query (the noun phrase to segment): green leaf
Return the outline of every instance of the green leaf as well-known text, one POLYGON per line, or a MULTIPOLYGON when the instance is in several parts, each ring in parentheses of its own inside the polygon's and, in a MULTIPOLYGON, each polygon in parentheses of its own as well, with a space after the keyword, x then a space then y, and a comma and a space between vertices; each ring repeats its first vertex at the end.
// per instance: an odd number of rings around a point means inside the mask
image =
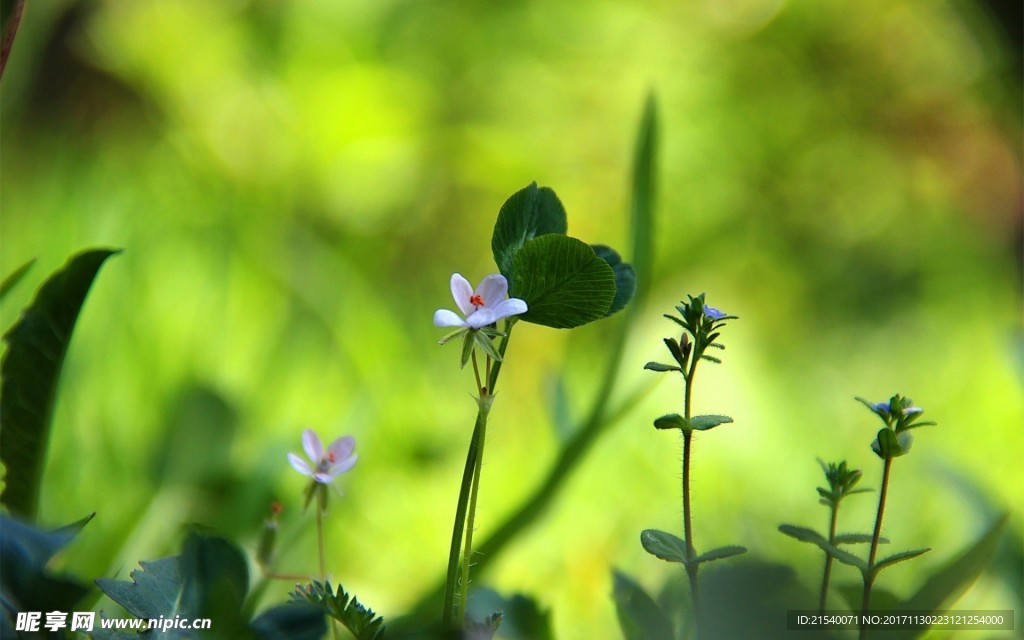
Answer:
POLYGON ((690 425, 692 429, 703 431, 709 430, 719 425, 734 422, 731 417, 720 415, 701 415, 690 418, 690 425))
POLYGON ((384 636, 384 620, 370 609, 359 603, 358 599, 349 595, 340 585, 335 592, 329 582, 325 583, 314 581, 307 585, 296 585, 296 590, 291 595, 293 600, 309 602, 319 607, 323 612, 339 621, 358 640, 382 640, 384 636))
POLYGON ((609 316, 624 308, 635 295, 637 284, 636 275, 632 266, 621 261, 619 254, 613 249, 604 245, 591 245, 596 255, 607 262, 612 269, 615 277, 616 292, 611 306, 605 315, 609 316))
POLYGON ((0 386, 0 459, 6 467, 6 485, 1 499, 11 512, 31 520, 35 517, 60 372, 79 312, 95 276, 106 258, 117 252, 105 249, 88 251, 73 257, 63 269, 55 273, 42 286, 15 326, 3 337, 8 346, 0 368, 3 377, 0 386))
POLYGON ((498 352, 491 339, 481 331, 471 331, 470 333, 473 337, 475 342, 481 349, 488 356, 495 362, 502 362, 502 357, 498 352))
POLYGON ((617 617, 625 640, 672 640, 674 636, 672 625, 664 612, 639 584, 623 573, 613 569, 613 598, 615 602, 617 617))
MULTIPOLYGON (((53 556, 73 539, 80 529, 92 518, 94 514, 70 525, 51 531, 43 530, 0 513, 0 600, 4 604, 0 609, 0 628, 7 627, 6 616, 11 615, 16 611, 29 611, 74 610, 76 605, 89 591, 88 587, 70 578, 56 573, 47 568, 53 556)), ((15 625, 11 622, 11 632, 15 625)))
POLYGON ((826 554, 845 564, 859 568, 863 574, 869 570, 866 561, 848 552, 826 543, 826 544, 819 545, 826 554))
POLYGON ((0 299, 2 299, 19 283, 35 263, 35 259, 33 258, 16 269, 0 283, 0 299))
POLYGON ((820 534, 812 529, 785 524, 778 526, 779 531, 784 534, 800 541, 814 544, 820 547, 827 544, 827 540, 820 534))
POLYGON ((681 368, 677 366, 663 364, 651 361, 645 364, 643 369, 658 372, 682 372, 681 368))
MULTIPOLYGON (((141 569, 130 572, 131 581, 100 579, 95 582, 105 594, 137 618, 209 618, 215 621, 218 637, 229 637, 241 640, 255 636, 268 639, 281 637, 271 631, 284 617, 294 621, 292 612, 275 614, 261 621, 257 627, 250 627, 241 617, 242 606, 248 589, 248 570, 245 558, 237 546, 225 539, 193 533, 186 538, 181 555, 140 563, 141 569)), ((296 618, 302 621, 302 637, 306 638, 317 625, 308 610, 304 615, 295 612, 296 618)), ((160 636, 176 639, 192 637, 187 630, 169 629, 160 636)), ((320 635, 326 630, 321 618, 320 635)))
POLYGON ((656 197, 656 179, 657 173, 656 160, 658 145, 658 120, 656 99, 652 92, 647 98, 636 139, 632 172, 631 218, 632 229, 633 249, 631 256, 638 279, 638 294, 645 294, 652 277, 654 225, 654 209, 656 197))
POLYGON ((922 549, 907 551, 894 554, 876 562, 872 569, 876 574, 882 570, 900 562, 914 558, 930 551, 930 547, 922 549))
POLYGON ((516 255, 525 244, 537 237, 549 234, 567 234, 567 218, 564 208, 552 189, 545 187, 539 188, 535 181, 531 184, 509 197, 500 209, 493 232, 491 245, 494 259, 501 273, 511 283, 514 279, 515 268, 514 261, 516 255))
POLYGON ((711 550, 700 555, 693 559, 692 563, 704 563, 731 557, 742 554, 747 552, 747 548, 737 545, 729 545, 711 550))
POLYGON ((677 428, 685 432, 691 429, 690 425, 687 420, 678 414, 669 414, 660 417, 654 421, 654 426, 658 429, 670 429, 677 428))
POLYGON ((514 265, 513 295, 526 301, 529 310, 519 318, 525 321, 555 328, 572 328, 605 317, 615 297, 615 276, 607 262, 598 257, 590 246, 577 239, 562 235, 546 235, 527 242, 515 256, 514 265))
MULTIPOLYGON (((833 544, 837 545, 842 544, 854 544, 871 543, 873 537, 872 534, 852 533, 845 533, 843 534, 837 534, 833 540, 833 544)), ((880 536, 879 541, 880 544, 886 544, 890 541, 886 538, 880 536)))
POLYGON ((267 610, 253 620, 251 624, 252 629, 260 640, 320 640, 327 633, 327 627, 323 613, 320 608, 310 603, 296 602, 290 602, 267 610))
POLYGON ((472 619, 493 619, 493 614, 487 617, 484 612, 500 612, 500 637, 504 640, 553 640, 552 624, 550 611, 542 609, 534 598, 520 594, 505 597, 493 590, 485 587, 474 588, 467 615, 472 619))
POLYGON ((924 580, 923 585, 905 604, 905 608, 923 611, 935 611, 953 603, 974 581, 989 564, 995 554, 1008 522, 1008 514, 1003 514, 976 542, 965 547, 958 556, 924 580))
POLYGON ((686 544, 684 540, 670 533, 654 529, 647 529, 642 532, 640 537, 642 545, 647 552, 663 560, 685 564, 688 563, 686 544))

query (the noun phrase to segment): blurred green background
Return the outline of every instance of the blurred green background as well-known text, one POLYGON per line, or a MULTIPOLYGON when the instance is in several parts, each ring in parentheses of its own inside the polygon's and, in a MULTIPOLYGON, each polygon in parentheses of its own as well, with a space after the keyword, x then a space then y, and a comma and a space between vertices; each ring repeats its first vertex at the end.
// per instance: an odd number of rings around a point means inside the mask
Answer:
MULTIPOLYGON (((617 399, 653 385, 606 433, 547 513, 476 583, 535 595, 552 613, 559 639, 616 637, 609 568, 618 566, 654 590, 677 568, 648 556, 638 543, 641 528, 680 529, 678 437, 651 428, 653 417, 680 410, 680 383, 642 370, 676 328, 660 317, 688 294, 707 291, 708 303, 741 317, 727 328, 725 362, 697 376, 696 411, 731 414, 737 422, 698 439, 693 462, 697 548, 741 543, 762 559, 794 563, 813 590, 821 555, 775 531, 782 521, 823 528, 828 520, 813 488, 823 482, 814 457, 849 460, 877 488, 881 465, 868 448, 879 424, 852 396, 883 400, 896 391, 911 396, 940 425, 917 432, 914 454, 896 463, 884 532, 898 549, 933 547, 925 557, 886 572, 879 584, 904 594, 979 534, 995 512, 1016 507, 1008 548, 958 608, 1019 608, 1024 401, 1022 394, 1020 49, 987 5, 964 1, 707 0, 680 2, 143 0, 53 1, 28 5, 3 83, 0 150, 0 274, 36 257, 37 265, 0 308, 6 330, 46 275, 83 247, 124 247, 104 268, 85 306, 65 368, 45 479, 41 520, 55 525, 99 513, 62 559, 66 569, 84 577, 125 576, 139 561, 175 551, 184 523, 203 523, 253 546, 272 499, 284 501, 281 572, 316 571, 312 517, 301 510, 302 479, 285 462, 307 425, 327 439, 352 433, 360 457, 328 519, 331 575, 385 616, 399 614, 443 573, 463 460, 475 413, 471 373, 458 369, 458 346, 439 347, 431 313, 451 304, 447 277, 456 270, 475 282, 495 269, 490 256, 490 230, 503 199, 532 180, 554 187, 568 210, 570 235, 627 249, 630 157, 643 101, 653 89, 661 115, 655 267, 649 297, 628 343, 617 399)), ((590 406, 615 318, 570 333, 521 324, 510 349, 489 431, 477 535, 484 536, 536 486, 563 441, 549 417, 551 389, 562 380, 576 419, 590 406)), ((875 495, 849 501, 842 530, 870 531, 875 495)), ((267 601, 285 598, 285 581, 268 590, 267 601)), ((860 579, 843 566, 839 582, 860 579)))

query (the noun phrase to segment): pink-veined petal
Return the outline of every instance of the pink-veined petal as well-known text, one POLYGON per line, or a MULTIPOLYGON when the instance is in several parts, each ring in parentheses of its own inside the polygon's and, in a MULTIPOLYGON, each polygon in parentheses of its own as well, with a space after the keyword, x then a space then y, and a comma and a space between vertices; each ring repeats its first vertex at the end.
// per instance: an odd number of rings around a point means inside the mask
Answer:
POLYGON ((470 303, 470 298, 474 293, 471 285, 468 280, 458 273, 453 273, 450 282, 450 287, 453 298, 458 308, 464 315, 468 316, 476 308, 470 303))
POLYGON ((501 319, 514 315, 525 313, 528 309, 526 302, 517 298, 510 298, 498 304, 493 310, 495 321, 501 319))
POLYGON ((309 458, 316 466, 323 457, 323 449, 321 441, 315 432, 311 429, 305 429, 302 436, 303 446, 304 450, 309 458))
POLYGON ((328 454, 334 454, 333 462, 336 463, 346 459, 351 456, 354 450, 355 444, 354 438, 350 436, 345 436, 337 439, 331 444, 328 450, 328 454))
POLYGON ((434 315, 433 322, 436 327, 463 327, 468 325, 465 320, 450 310, 444 309, 438 309, 434 315))
POLYGON ((312 470, 308 464, 297 455, 293 453, 288 453, 288 459, 291 465, 295 470, 304 475, 308 476, 312 475, 312 470))
POLYGON ((328 470, 328 472, 333 478, 349 470, 354 466, 358 459, 358 454, 354 454, 349 457, 344 458, 339 462, 333 465, 328 470))
POLYGON ((493 274, 484 278, 476 290, 476 294, 483 298, 484 304, 487 308, 492 308, 496 306, 506 298, 508 289, 508 284, 506 278, 499 274, 493 274))
POLYGON ((471 314, 466 319, 466 324, 473 329, 478 329, 491 324, 495 321, 494 309, 483 307, 471 314))

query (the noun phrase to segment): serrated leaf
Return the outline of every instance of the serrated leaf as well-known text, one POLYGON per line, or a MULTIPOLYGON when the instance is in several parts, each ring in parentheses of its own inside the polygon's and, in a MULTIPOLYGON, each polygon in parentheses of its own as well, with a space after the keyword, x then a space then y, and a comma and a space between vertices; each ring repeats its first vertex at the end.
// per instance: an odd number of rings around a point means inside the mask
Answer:
POLYGON ((625 640, 671 640, 674 636, 672 625, 665 613, 639 584, 623 573, 613 569, 613 598, 615 602, 617 617, 625 640))
POLYGON ((826 543, 819 545, 825 553, 843 563, 857 568, 864 572, 868 572, 868 567, 866 561, 850 553, 826 543))
POLYGON ((700 415, 690 418, 690 427, 695 430, 706 431, 722 424, 732 423, 734 421, 731 417, 720 415, 700 415))
POLYGON ((12 273, 5 277, 0 285, 0 300, 2 300, 24 277, 35 263, 35 259, 33 258, 16 269, 12 273))
POLYGON ((691 428, 687 420, 678 414, 669 414, 657 418, 654 422, 654 426, 658 429, 670 429, 677 428, 683 431, 691 430, 691 428))
POLYGON ((651 361, 644 365, 644 369, 659 372, 682 372, 681 368, 677 366, 669 365, 651 361))
POLYGON ((6 467, 6 483, 1 500, 13 514, 35 519, 59 376, 77 318, 92 283, 103 262, 117 251, 103 249, 83 252, 70 259, 63 269, 55 273, 41 286, 34 300, 11 330, 3 337, 8 347, 0 368, 0 459, 6 467))
POLYGON ((359 602, 357 598, 350 596, 340 585, 335 592, 329 582, 323 583, 314 581, 307 585, 296 585, 296 590, 291 595, 294 600, 308 602, 318 606, 323 612, 337 620, 351 632, 356 640, 383 640, 385 627, 383 618, 379 616, 359 602))
POLYGON ((524 245, 535 238, 548 234, 567 234, 567 218, 564 208, 552 189, 545 187, 538 187, 535 181, 531 184, 510 196, 501 207, 492 235, 492 253, 499 270, 509 282, 513 282, 515 269, 514 262, 515 256, 524 245))
MULTIPOLYGON (((248 571, 246 561, 238 547, 225 539, 193 533, 186 538, 181 555, 140 563, 141 568, 130 572, 131 581, 100 579, 95 582, 105 594, 136 617, 145 619, 182 617, 187 618, 209 618, 216 621, 218 633, 223 636, 242 639, 252 636, 251 631, 241 618, 241 609, 248 587, 248 571)), ((170 638, 189 638, 188 630, 171 629, 164 633, 170 638)))
POLYGON ((920 549, 902 552, 894 554, 876 562, 872 569, 876 574, 882 570, 900 562, 908 560, 921 555, 931 550, 930 548, 920 549))
POLYGON ((693 559, 692 563, 704 563, 727 558, 742 554, 748 551, 745 547, 737 545, 730 545, 710 550, 700 555, 693 559))
POLYGON ((526 301, 529 310, 518 318, 522 320, 555 328, 573 328, 604 317, 612 304, 615 294, 615 276, 607 262, 598 257, 590 246, 577 239, 562 235, 546 235, 528 242, 515 254, 514 265, 513 295, 526 301))
POLYGON ((827 540, 819 533, 809 528, 783 524, 778 527, 779 532, 803 542, 807 542, 819 546, 827 544, 827 540))
POLYGON ((607 262, 613 271, 616 289, 612 304, 605 316, 611 315, 622 309, 628 304, 635 294, 637 285, 636 275, 632 266, 627 263, 622 262, 621 258, 615 250, 607 246, 595 244, 592 247, 596 255, 607 262))
POLYGON ((686 544, 684 540, 670 533, 654 529, 647 529, 642 532, 640 537, 642 545, 647 552, 663 560, 685 564, 688 563, 686 544))

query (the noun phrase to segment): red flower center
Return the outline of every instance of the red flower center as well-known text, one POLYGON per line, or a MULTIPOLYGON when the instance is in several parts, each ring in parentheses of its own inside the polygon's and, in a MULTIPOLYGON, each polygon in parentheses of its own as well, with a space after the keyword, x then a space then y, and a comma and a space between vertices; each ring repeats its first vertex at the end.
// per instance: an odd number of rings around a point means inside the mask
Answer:
POLYGON ((478 294, 471 295, 469 300, 471 304, 478 308, 483 307, 485 303, 482 297, 478 294))

